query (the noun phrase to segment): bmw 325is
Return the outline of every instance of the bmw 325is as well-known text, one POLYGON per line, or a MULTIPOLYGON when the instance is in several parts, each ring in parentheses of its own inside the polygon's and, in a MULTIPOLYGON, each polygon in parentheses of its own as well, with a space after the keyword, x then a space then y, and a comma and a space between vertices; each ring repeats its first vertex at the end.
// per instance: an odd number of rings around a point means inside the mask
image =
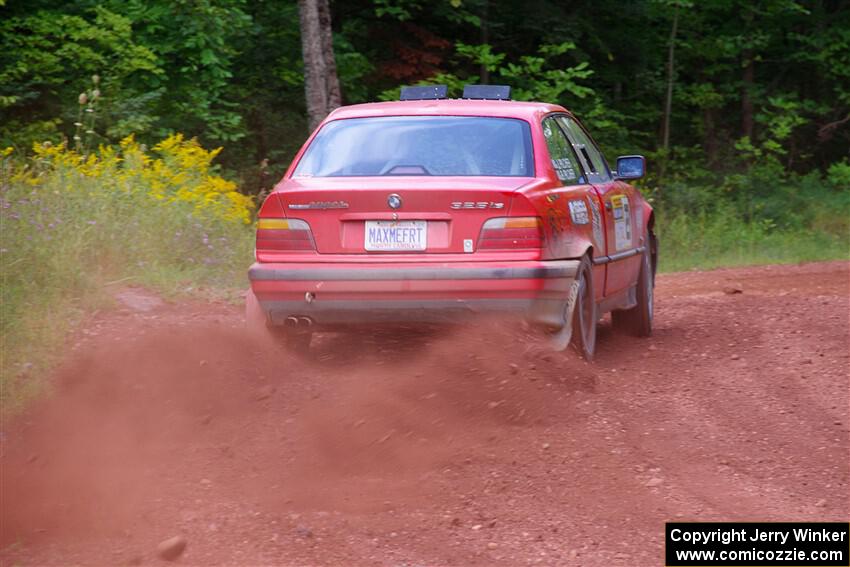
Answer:
POLYGON ((405 87, 400 101, 354 105, 334 110, 308 139, 259 211, 256 239, 256 261, 249 270, 251 288, 247 298, 248 322, 280 335, 291 344, 306 348, 313 331, 343 329, 365 324, 455 322, 467 314, 493 314, 521 318, 544 329, 556 349, 572 344, 585 359, 593 359, 598 318, 611 311, 614 325, 636 336, 648 336, 652 329, 654 276, 658 250, 652 208, 628 181, 643 177, 646 162, 642 156, 620 156, 613 171, 586 129, 567 109, 553 104, 509 101, 509 87, 468 85, 462 99, 447 99, 445 86, 405 87))

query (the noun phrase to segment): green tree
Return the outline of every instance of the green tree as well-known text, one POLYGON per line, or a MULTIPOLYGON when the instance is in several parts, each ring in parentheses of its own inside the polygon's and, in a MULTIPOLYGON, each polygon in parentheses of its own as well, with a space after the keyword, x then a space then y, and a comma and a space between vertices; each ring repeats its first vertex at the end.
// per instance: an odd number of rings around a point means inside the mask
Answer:
POLYGON ((0 95, 0 144, 28 148, 33 141, 57 137, 61 131, 70 132, 76 119, 78 94, 89 86, 91 75, 98 74, 103 78, 101 90, 110 94, 104 98, 104 104, 114 112, 126 101, 144 95, 149 85, 164 74, 153 51, 135 40, 130 19, 101 6, 81 10, 77 13, 67 13, 57 10, 38 9, 29 12, 18 5, 3 9, 10 12, 0 23, 0 82, 3 86, 0 95))

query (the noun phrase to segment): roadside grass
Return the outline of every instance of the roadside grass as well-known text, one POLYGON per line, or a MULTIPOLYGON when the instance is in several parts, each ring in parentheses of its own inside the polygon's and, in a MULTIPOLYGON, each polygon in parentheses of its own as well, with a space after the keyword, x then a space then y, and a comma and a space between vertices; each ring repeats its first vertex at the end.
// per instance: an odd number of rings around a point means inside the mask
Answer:
POLYGON ((693 216, 680 212, 669 215, 659 214, 658 221, 660 247, 659 272, 673 272, 697 269, 704 270, 725 267, 850 259, 850 212, 838 209, 812 226, 780 229, 764 222, 747 222, 727 212, 720 212, 693 216))
POLYGON ((778 263, 850 259, 850 162, 838 162, 823 172, 817 170, 802 174, 787 171, 774 156, 760 159, 737 172, 719 174, 694 169, 692 162, 684 161, 679 164, 681 171, 671 177, 663 189, 645 189, 654 201, 660 244, 660 271, 670 271, 778 263))
POLYGON ((111 292, 116 286, 143 285, 169 297, 198 294, 200 289, 229 291, 244 286, 244 273, 250 260, 253 241, 251 222, 253 202, 235 192, 235 186, 216 175, 211 165, 216 152, 208 152, 192 141, 173 136, 149 152, 129 139, 122 142, 120 154, 104 147, 96 154, 83 156, 62 148, 37 147, 35 158, 25 164, 12 162, 9 156, 0 161, 0 339, 0 406, 4 417, 15 414, 44 389, 47 372, 58 360, 69 331, 88 314, 111 305, 111 292))

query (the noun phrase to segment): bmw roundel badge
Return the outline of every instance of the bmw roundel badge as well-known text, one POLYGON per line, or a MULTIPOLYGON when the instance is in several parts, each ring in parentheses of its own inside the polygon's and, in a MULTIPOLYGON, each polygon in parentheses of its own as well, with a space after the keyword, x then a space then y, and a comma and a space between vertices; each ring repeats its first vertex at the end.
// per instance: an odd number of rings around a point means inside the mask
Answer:
POLYGON ((390 194, 387 200, 388 206, 392 209, 398 209, 402 206, 402 201, 401 197, 397 194, 390 194))

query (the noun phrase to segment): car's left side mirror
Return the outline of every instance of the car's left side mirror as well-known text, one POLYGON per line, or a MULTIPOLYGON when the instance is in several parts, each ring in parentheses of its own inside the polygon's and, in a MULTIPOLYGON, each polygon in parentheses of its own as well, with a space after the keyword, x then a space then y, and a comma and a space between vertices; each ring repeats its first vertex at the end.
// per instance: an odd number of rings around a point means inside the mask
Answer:
POLYGON ((638 155, 632 155, 628 156, 621 156, 617 158, 617 173, 616 178, 624 180, 632 180, 642 178, 646 172, 646 160, 644 156, 638 155))

